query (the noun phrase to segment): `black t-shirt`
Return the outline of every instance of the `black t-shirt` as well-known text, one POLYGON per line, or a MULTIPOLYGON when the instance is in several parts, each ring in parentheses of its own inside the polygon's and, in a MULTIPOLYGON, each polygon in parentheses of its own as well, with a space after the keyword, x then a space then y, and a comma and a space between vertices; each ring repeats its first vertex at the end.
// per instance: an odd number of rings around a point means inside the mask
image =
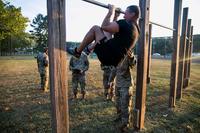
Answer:
POLYGON ((114 38, 111 39, 110 42, 111 40, 113 50, 117 52, 118 53, 120 52, 122 54, 126 54, 126 52, 130 47, 132 45, 136 45, 134 44, 133 44, 135 40, 136 39, 137 39, 134 34, 135 30, 137 30, 136 26, 132 23, 127 22, 125 19, 121 19, 123 20, 116 21, 119 26, 119 32, 118 32, 114 34, 114 38))
POLYGON ((138 32, 137 26, 133 23, 128 23, 125 19, 121 19, 123 20, 116 21, 119 26, 119 32, 115 33, 113 38, 109 40, 105 43, 102 46, 101 44, 96 46, 95 48, 95 52, 97 55, 102 64, 107 65, 112 65, 117 66, 118 63, 123 59, 127 52, 127 50, 132 46, 130 45, 135 45, 136 42, 138 38, 138 34, 134 32, 138 32))

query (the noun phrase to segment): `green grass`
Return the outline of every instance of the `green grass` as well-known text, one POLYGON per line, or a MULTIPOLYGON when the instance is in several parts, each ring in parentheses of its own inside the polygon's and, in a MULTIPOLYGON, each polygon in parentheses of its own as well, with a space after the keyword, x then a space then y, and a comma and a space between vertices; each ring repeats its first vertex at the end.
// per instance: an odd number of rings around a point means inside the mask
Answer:
MULTIPOLYGON (((23 133, 29 132, 33 133, 38 132, 51 132, 51 114, 50 93, 45 93, 39 90, 39 75, 37 71, 37 67, 36 60, 30 56, 25 57, 21 56, 19 57, 0 57, 0 128, 0 132, 4 133, 25 132, 23 133)), ((186 133, 190 132, 195 133, 200 133, 200 81, 200 64, 194 63, 191 68, 191 83, 189 87, 183 90, 183 96, 182 100, 176 102, 176 108, 172 110, 168 109, 169 88, 169 84, 171 61, 167 60, 152 60, 151 75, 151 84, 147 86, 145 130, 141 132, 154 133, 186 133)), ((103 99, 102 78, 102 72, 100 69, 99 62, 95 60, 90 60, 90 68, 87 74, 87 100, 69 100, 70 128, 70 133, 118 133, 117 124, 112 122, 116 116, 116 111, 113 102, 108 102, 103 99)), ((72 98, 71 89, 71 74, 69 70, 68 74, 69 94, 69 98, 72 98)), ((134 71, 132 75, 136 75, 134 71)), ((129 132, 133 132, 131 128, 129 132)))

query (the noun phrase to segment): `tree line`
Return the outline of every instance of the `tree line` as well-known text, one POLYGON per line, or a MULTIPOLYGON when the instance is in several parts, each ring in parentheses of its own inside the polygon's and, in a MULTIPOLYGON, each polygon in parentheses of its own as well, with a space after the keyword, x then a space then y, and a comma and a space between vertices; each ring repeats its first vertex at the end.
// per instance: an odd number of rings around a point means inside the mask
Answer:
POLYGON ((27 45, 29 45, 30 44, 29 39, 26 39, 30 36, 24 32, 27 25, 25 24, 28 22, 28 18, 24 17, 23 16, 21 13, 21 8, 17 8, 7 2, 2 2, 4 1, 0 0, 0 50, 2 54, 5 51, 12 53, 13 47, 19 48, 23 46, 21 46, 21 42, 22 42, 27 45))
MULTIPOLYGON (((154 37, 152 40, 152 53, 158 53, 162 55, 170 55, 173 51, 173 41, 172 39, 174 38, 170 37, 154 37)), ((193 53, 200 53, 200 34, 196 35, 193 35, 193 53)))
POLYGON ((31 21, 30 20, 22 15, 21 8, 17 8, 6 1, 0 0, 0 55, 7 55, 7 54, 11 55, 16 52, 21 51, 33 52, 42 50, 45 47, 47 47, 47 36, 48 38, 47 29, 47 16, 41 15, 43 14, 38 14, 32 21, 31 26, 33 30, 26 32, 27 23, 31 21))

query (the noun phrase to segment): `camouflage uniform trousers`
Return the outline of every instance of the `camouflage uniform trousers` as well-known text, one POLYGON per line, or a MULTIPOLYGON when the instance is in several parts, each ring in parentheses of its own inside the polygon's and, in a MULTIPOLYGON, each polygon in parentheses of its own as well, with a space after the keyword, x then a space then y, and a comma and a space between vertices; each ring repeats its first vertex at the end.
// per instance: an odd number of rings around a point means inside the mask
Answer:
MULTIPOLYGON (((112 98, 113 97, 113 93, 114 87, 113 86, 115 85, 109 86, 109 78, 111 73, 111 69, 106 69, 108 70, 104 70, 103 75, 103 79, 104 93, 105 96, 108 96, 112 98)), ((114 84, 113 81, 112 83, 114 84)))
POLYGON ((132 112, 133 106, 133 90, 132 92, 133 88, 131 87, 115 87, 115 94, 116 106, 118 118, 121 118, 122 125, 126 125, 129 123, 130 117, 129 119, 130 115, 128 115, 132 112))
POLYGON ((81 73, 77 74, 78 73, 73 73, 72 76, 72 85, 73 93, 76 94, 78 93, 78 83, 80 86, 82 95, 83 94, 85 94, 85 85, 86 87, 85 73, 81 73))
POLYGON ((45 91, 48 91, 48 85, 49 77, 49 73, 47 72, 43 73, 40 73, 41 83, 41 89, 45 91))

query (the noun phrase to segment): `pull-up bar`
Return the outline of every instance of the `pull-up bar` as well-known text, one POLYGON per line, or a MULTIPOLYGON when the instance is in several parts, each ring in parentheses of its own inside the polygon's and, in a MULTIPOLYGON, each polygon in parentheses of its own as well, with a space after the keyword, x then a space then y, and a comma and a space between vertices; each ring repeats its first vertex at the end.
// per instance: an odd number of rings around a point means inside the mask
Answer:
MULTIPOLYGON (((95 5, 105 8, 109 9, 107 8, 109 8, 108 5, 104 4, 94 0, 81 0, 95 5)), ((149 21, 149 23, 163 28, 170 30, 175 31, 175 29, 162 25, 154 22, 149 21)), ((124 14, 125 14, 125 12, 119 9, 116 9, 116 11, 121 13, 124 14)))
POLYGON ((149 22, 149 23, 155 25, 169 30, 176 31, 176 29, 171 28, 157 23, 150 21, 149 22))
MULTIPOLYGON (((81 0, 92 4, 102 7, 109 9, 107 8, 109 8, 108 5, 104 4, 94 0, 81 0)), ((124 14, 125 14, 125 12, 119 9, 116 9, 116 11, 121 13, 124 14)))

